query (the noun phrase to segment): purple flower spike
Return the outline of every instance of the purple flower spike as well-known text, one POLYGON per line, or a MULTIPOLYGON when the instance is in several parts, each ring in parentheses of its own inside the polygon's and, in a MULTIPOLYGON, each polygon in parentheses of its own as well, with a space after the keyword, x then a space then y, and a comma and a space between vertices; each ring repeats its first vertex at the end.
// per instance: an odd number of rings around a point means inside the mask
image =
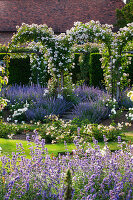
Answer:
POLYGON ((121 143, 121 136, 118 136, 118 143, 121 143))

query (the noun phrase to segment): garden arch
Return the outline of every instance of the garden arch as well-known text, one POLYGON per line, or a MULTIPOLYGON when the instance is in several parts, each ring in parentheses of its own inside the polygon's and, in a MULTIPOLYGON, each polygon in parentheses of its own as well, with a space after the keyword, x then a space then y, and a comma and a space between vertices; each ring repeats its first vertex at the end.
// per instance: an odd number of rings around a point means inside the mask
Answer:
MULTIPOLYGON (((28 44, 33 41, 35 50, 37 42, 40 42, 48 50, 44 53, 42 49, 42 53, 48 58, 48 71, 52 76, 52 82, 56 85, 58 78, 63 76, 63 73, 68 71, 72 64, 73 52, 72 48, 74 43, 80 43, 91 42, 95 41, 102 44, 100 51, 102 55, 102 66, 104 73, 104 77, 107 90, 112 94, 112 98, 116 98, 118 102, 120 97, 120 93, 123 88, 127 83, 127 75, 124 71, 127 66, 128 61, 126 56, 122 53, 126 46, 128 42, 133 40, 133 23, 129 24, 125 27, 121 29, 116 33, 112 33, 112 25, 102 25, 98 22, 92 21, 85 23, 78 22, 74 23, 74 27, 67 31, 66 34, 55 35, 51 28, 49 28, 45 25, 34 25, 36 24, 30 25, 24 24, 18 29, 17 33, 13 36, 12 41, 9 48, 13 48, 18 46, 21 44, 28 44)), ((61 80, 61 82, 61 88, 63 85, 61 80)))
POLYGON ((101 59, 103 71, 104 71, 104 76, 106 87, 106 88, 112 95, 112 100, 114 97, 118 101, 120 97, 120 93, 124 86, 128 83, 127 78, 128 75, 125 72, 125 68, 127 67, 127 63, 130 62, 130 58, 129 58, 129 62, 127 56, 123 53, 128 42, 133 41, 133 23, 128 24, 127 27, 121 28, 117 33, 113 33, 111 27, 112 29, 112 25, 102 25, 98 22, 92 21, 84 24, 80 22, 74 23, 75 27, 71 28, 70 32, 69 30, 70 39, 76 43, 80 41, 81 43, 89 41, 94 41, 102 43, 102 45, 100 51, 102 55, 102 59, 101 59))

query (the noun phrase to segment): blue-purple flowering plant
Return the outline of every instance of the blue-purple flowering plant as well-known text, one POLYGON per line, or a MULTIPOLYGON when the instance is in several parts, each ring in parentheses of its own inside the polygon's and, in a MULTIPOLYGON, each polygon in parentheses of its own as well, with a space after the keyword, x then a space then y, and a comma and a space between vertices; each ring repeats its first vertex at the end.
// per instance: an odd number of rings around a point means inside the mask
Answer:
MULTIPOLYGON (((66 195, 66 188, 70 189, 68 195, 74 200, 80 200, 92 199, 94 200, 103 199, 107 200, 114 199, 120 200, 125 199, 131 200, 133 196, 132 180, 133 176, 132 162, 133 146, 130 144, 126 144, 126 148, 122 148, 118 151, 111 153, 107 144, 106 136, 104 136, 105 145, 104 149, 100 149, 97 140, 93 137, 94 146, 92 147, 89 143, 85 145, 82 139, 78 136, 74 141, 76 148, 71 156, 68 152, 65 155, 56 157, 49 155, 45 146, 45 139, 41 140, 40 141, 36 131, 34 138, 35 145, 32 146, 28 137, 27 138, 29 147, 31 154, 31 158, 26 158, 22 144, 17 144, 17 153, 12 153, 12 158, 4 156, 0 157, 1 161, 0 176, 0 198, 5 200, 9 199, 13 200, 16 199, 27 200, 31 199, 44 200, 42 199, 51 200, 63 200, 66 195), (71 181, 66 183, 66 173, 68 177, 68 168, 71 172, 71 181)), ((120 146, 121 140, 119 136, 118 141, 120 146)))
POLYGON ((19 122, 23 121, 27 121, 29 122, 31 120, 35 121, 39 121, 37 120, 43 121, 45 116, 47 115, 54 114, 58 115, 62 114, 73 105, 73 101, 67 101, 64 97, 63 99, 57 98, 53 96, 51 97, 49 93, 46 91, 49 91, 45 87, 38 85, 26 86, 16 85, 14 86, 10 86, 7 88, 3 89, 2 94, 7 97, 10 101, 8 104, 8 107, 12 113, 12 117, 11 115, 12 120, 18 120, 19 122))
POLYGON ((73 112, 74 116, 75 117, 79 118, 80 121, 87 119, 91 123, 98 123, 102 121, 100 120, 107 118, 110 112, 110 109, 112 109, 108 106, 106 106, 106 102, 107 103, 110 96, 104 91, 101 90, 97 88, 84 86, 80 86, 76 88, 75 91, 76 96, 78 96, 79 100, 79 104, 75 105, 73 112))

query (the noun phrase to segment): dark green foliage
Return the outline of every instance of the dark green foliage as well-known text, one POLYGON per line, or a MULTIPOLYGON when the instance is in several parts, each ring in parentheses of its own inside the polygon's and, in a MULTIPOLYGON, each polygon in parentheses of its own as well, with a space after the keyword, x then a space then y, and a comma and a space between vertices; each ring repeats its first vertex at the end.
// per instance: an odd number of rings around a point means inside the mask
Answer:
POLYGON ((25 58, 16 58, 10 59, 9 68, 9 84, 21 84, 19 83, 24 84, 28 84, 30 76, 30 61, 29 57, 25 58))
POLYGON ((72 70, 71 68, 72 77, 72 81, 74 84, 78 82, 77 81, 81 80, 81 75, 79 61, 80 53, 75 53, 74 61, 75 65, 75 66, 72 70))
POLYGON ((0 53, 0 60, 4 60, 3 59, 6 54, 0 53))
POLYGON ((5 53, 0 53, 0 60, 4 60, 4 58, 6 55, 10 55, 5 53))
POLYGON ((126 4, 130 3, 132 0, 126 0, 126 4))
POLYGON ((126 4, 123 8, 119 10, 120 9, 116 9, 117 24, 115 25, 119 28, 121 28, 125 26, 129 23, 133 22, 133 0, 131 0, 130 3, 126 4))
POLYGON ((127 72, 129 74, 129 78, 131 81, 130 82, 130 86, 132 86, 133 84, 133 55, 130 55, 131 58, 132 56, 131 63, 132 64, 129 64, 126 70, 126 74, 127 72))
POLYGON ((101 67, 101 63, 100 61, 101 55, 98 53, 91 53, 90 56, 90 62, 89 77, 90 81, 89 79, 89 85, 96 87, 97 87, 97 86, 101 88, 102 87, 104 78, 103 77, 103 71, 101 67))
MULTIPOLYGON (((30 70, 31 66, 30 68, 30 58, 28 57, 26 58, 11 58, 9 64, 9 84, 21 84, 19 83, 24 84, 28 84, 31 73, 30 70)), ((10 57, 10 54, 1 53, 0 56, 0 60, 3 60, 4 56, 9 55, 10 57)))
POLYGON ((86 52, 88 53, 82 54, 80 55, 79 60, 81 75, 81 80, 84 80, 86 82, 84 83, 88 85, 89 83, 89 70, 90 66, 89 66, 90 52, 86 52))
POLYGON ((73 83, 76 83, 81 81, 81 80, 87 85, 89 85, 89 71, 90 65, 89 67, 90 54, 93 53, 98 53, 99 51, 98 46, 95 44, 86 44, 82 46, 81 51, 79 48, 78 51, 80 53, 75 53, 74 64, 75 62, 75 68, 71 70, 72 74, 72 79, 73 83), (83 50, 84 48, 84 52, 83 50))
POLYGON ((16 130, 15 126, 12 126, 12 124, 5 124, 1 119, 0 122, 0 138, 8 138, 8 135, 11 135, 15 133, 16 131, 16 130))
POLYGON ((90 53, 89 51, 86 53, 75 53, 74 64, 75 62, 75 68, 71 70, 71 71, 73 75, 72 74, 72 79, 73 83, 76 83, 82 80, 88 85, 89 83, 89 65, 90 53))
POLYGON ((72 178, 70 169, 68 169, 66 175, 65 181, 66 185, 66 190, 64 196, 64 200, 71 200, 72 198, 72 178))

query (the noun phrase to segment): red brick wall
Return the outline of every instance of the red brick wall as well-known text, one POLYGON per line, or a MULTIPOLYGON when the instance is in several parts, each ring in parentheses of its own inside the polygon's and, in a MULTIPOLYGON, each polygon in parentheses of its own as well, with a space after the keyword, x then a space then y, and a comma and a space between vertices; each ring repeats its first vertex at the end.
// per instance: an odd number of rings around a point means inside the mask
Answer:
POLYGON ((50 27, 52 27, 55 32, 64 32, 72 27, 74 22, 78 21, 87 22, 91 20, 99 20, 101 23, 114 24, 116 20, 115 16, 115 12, 116 8, 122 8, 125 4, 120 0, 5 0, 0 1, 0 31, 16 31, 16 25, 21 26, 22 23, 32 24, 33 23, 42 24, 46 23, 50 27))
POLYGON ((0 32, 0 44, 3 44, 8 45, 8 41, 9 43, 13 34, 13 32, 0 32))

